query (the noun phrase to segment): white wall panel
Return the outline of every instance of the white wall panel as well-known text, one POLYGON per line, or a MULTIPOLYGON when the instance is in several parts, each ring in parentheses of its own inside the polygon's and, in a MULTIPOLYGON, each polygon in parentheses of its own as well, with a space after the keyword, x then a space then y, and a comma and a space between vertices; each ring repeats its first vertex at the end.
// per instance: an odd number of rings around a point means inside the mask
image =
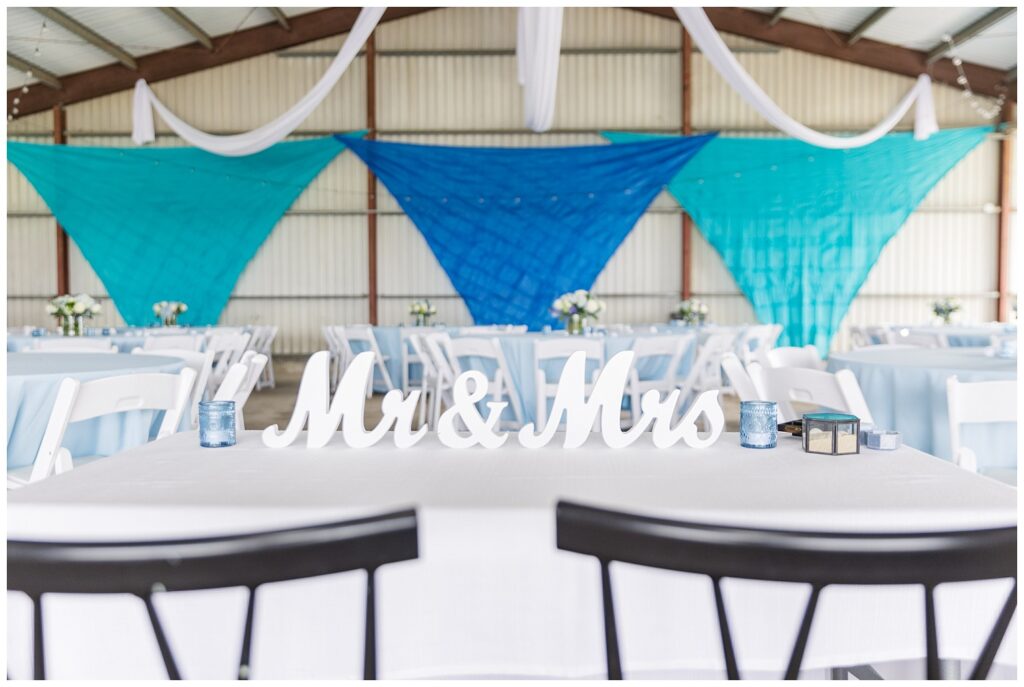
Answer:
POLYGON ((7 293, 12 296, 43 296, 52 295, 56 284, 56 233, 54 220, 46 215, 37 217, 8 217, 7 226, 7 293))

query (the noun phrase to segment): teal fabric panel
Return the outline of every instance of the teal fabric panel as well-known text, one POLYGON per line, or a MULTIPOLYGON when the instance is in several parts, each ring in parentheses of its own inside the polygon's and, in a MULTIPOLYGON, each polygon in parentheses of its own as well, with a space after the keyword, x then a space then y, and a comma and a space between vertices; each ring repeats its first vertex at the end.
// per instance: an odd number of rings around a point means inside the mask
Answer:
MULTIPOLYGON (((940 131, 924 141, 916 141, 910 133, 891 134, 868 146, 846 150, 823 149, 791 139, 715 138, 670 182, 669 189, 721 257, 761 322, 783 324, 782 345, 815 344, 824 354, 851 303, 883 249, 937 182, 992 131, 991 126, 940 131)), ((650 139, 650 134, 604 133, 614 144, 650 139)))
POLYGON ((99 276, 125 321, 131 325, 153 324, 152 303, 162 300, 185 301, 190 308, 180 319, 182 324, 200 325, 216 323, 241 273, 287 209, 326 165, 345 148, 334 136, 281 144, 247 157, 222 157, 194 148, 108 148, 8 143, 8 159, 26 176, 99 276))
POLYGON ((560 326, 549 310, 553 300, 566 291, 590 288, 603 268, 658 193, 714 135, 637 142, 625 145, 524 148, 482 148, 415 145, 343 138, 351 149, 372 169, 420 231, 478 324, 513 323, 540 330, 544 325, 560 326))

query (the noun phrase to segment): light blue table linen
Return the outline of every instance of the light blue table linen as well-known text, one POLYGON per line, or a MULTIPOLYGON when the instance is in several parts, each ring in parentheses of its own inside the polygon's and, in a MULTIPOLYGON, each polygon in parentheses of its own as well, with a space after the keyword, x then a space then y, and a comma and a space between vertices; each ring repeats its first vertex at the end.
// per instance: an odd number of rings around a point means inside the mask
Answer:
MULTIPOLYGON (((835 354, 828 360, 828 370, 833 372, 843 369, 850 369, 857 378, 873 417, 877 428, 899 430, 905 444, 947 460, 953 459, 950 443, 946 384, 948 377, 955 375, 962 382, 1016 379, 1016 358, 989 357, 980 351, 949 349, 903 349, 873 350, 867 348, 851 352, 835 354)), ((1016 468, 1016 423, 993 423, 962 426, 961 443, 977 452, 979 468, 1016 468)))
MULTIPOLYGON (((67 376, 86 381, 119 375, 145 373, 177 373, 185 366, 182 360, 169 357, 92 353, 40 353, 8 353, 7 402, 7 466, 11 468, 26 466, 34 461, 53 407, 60 382, 67 376)), ((145 442, 156 435, 164 411, 131 411, 71 424, 66 432, 63 444, 74 457, 110 455, 145 442)))
MULTIPOLYGON (((103 340, 116 345, 120 353, 130 353, 133 349, 143 347, 145 337, 150 336, 174 335, 179 336, 192 336, 204 334, 208 329, 204 327, 196 328, 181 327, 165 333, 156 328, 138 328, 112 328, 105 331, 110 333, 104 333, 102 329, 87 329, 86 337, 91 341, 96 340, 103 340)), ((53 332, 47 331, 40 336, 18 334, 16 335, 8 334, 7 341, 7 352, 20 352, 32 350, 35 342, 40 338, 64 338, 53 332)))

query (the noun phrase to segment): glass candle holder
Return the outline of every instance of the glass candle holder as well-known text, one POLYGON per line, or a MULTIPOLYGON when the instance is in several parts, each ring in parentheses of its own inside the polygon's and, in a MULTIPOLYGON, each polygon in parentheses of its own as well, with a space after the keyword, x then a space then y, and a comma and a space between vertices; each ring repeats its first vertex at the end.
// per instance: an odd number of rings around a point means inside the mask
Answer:
POLYGON ((805 452, 832 455, 858 454, 860 445, 860 421, 858 417, 852 415, 840 413, 812 413, 803 415, 803 448, 805 452))
POLYGON ((740 441, 742 447, 760 449, 775 448, 777 444, 777 403, 773 401, 743 401, 740 405, 740 441))
POLYGON ((210 448, 228 447, 236 445, 236 410, 234 401, 201 401, 199 405, 199 435, 201 447, 210 448))

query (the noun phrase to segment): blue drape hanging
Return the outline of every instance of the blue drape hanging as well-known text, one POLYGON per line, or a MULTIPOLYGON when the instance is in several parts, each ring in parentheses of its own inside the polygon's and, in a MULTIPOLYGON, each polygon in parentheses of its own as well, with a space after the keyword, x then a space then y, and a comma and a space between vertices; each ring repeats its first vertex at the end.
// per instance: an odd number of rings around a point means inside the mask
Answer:
POLYGON ((526 323, 532 330, 555 322, 547 310, 557 296, 572 289, 589 289, 602 269, 658 192, 713 136, 667 138, 618 146, 605 145, 557 148, 475 148, 410 145, 340 137, 383 182, 424 237, 477 323, 526 323))
POLYGON ((222 157, 192 148, 106 148, 8 143, 8 158, 26 176, 99 276, 127 324, 139 325, 153 323, 152 303, 162 300, 179 300, 190 306, 180 320, 187 324, 215 324, 243 270, 288 208, 320 171, 345 148, 335 136, 280 144, 248 157, 222 157))
MULTIPOLYGON (((884 247, 937 182, 993 129, 986 127, 944 130, 923 141, 915 141, 912 134, 891 134, 870 145, 850 150, 827 150, 789 139, 719 138, 709 143, 669 185, 669 190, 694 219, 698 228, 720 255, 761 321, 780 323, 785 327, 780 343, 791 345, 813 344, 825 353, 849 306, 884 247)), ((653 138, 648 134, 605 133, 609 141, 626 144, 653 138)))

